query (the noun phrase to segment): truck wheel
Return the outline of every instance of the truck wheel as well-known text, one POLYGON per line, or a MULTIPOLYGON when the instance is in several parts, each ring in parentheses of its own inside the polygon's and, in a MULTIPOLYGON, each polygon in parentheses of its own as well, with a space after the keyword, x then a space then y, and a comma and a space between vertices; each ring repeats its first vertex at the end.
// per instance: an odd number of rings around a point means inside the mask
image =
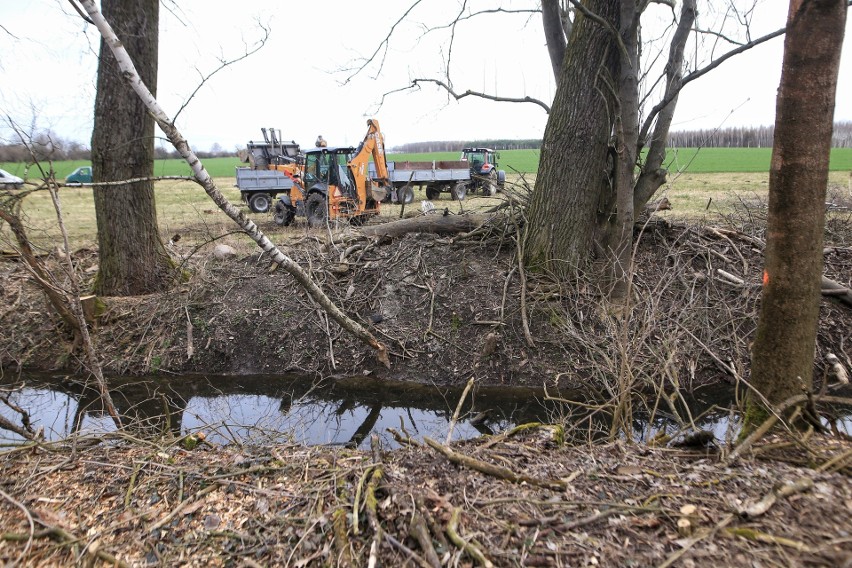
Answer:
POLYGON ((436 200, 440 198, 440 190, 431 186, 427 186, 425 191, 427 200, 436 200))
POLYGON ((497 171, 492 169, 490 173, 489 171, 488 177, 483 186, 483 191, 484 195, 491 196, 496 195, 498 188, 498 180, 497 171))
POLYGON ((467 191, 467 184, 463 182, 458 182, 451 190, 451 196, 453 200, 461 201, 465 199, 467 191))
POLYGON ((325 227, 328 216, 328 209, 326 197, 321 193, 312 193, 307 200, 305 206, 307 220, 309 227, 325 227))
POLYGON ((407 185, 397 190, 397 198, 399 203, 409 204, 414 201, 414 194, 413 190, 411 186, 407 185))
POLYGON ((272 199, 270 195, 266 193, 254 193, 249 198, 248 205, 252 212, 259 213, 265 213, 269 211, 272 204, 272 199))
POLYGON ((294 208, 289 207, 279 201, 280 202, 276 203, 274 216, 273 218, 276 224, 280 226, 289 226, 292 222, 295 216, 295 212, 294 208))

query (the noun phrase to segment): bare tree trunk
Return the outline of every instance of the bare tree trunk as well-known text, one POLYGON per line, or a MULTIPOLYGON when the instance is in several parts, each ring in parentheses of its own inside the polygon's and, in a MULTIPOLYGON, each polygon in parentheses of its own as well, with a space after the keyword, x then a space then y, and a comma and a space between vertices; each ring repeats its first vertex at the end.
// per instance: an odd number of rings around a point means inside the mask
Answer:
MULTIPOLYGON (((775 135, 770 174, 768 222, 764 282, 759 322, 752 354, 752 384, 773 406, 811 387, 823 261, 824 209, 838 70, 844 32, 847 0, 791 0, 790 5, 781 80, 776 107, 775 135)), ((767 411, 755 397, 749 397, 745 429, 752 429, 762 422, 767 411)))
MULTIPOLYGON (((95 292, 100 295, 137 295, 159 291, 171 286, 175 268, 160 238, 156 213, 153 181, 138 181, 126 184, 94 187, 93 191, 98 230, 99 270, 95 283, 95 292)), ((93 179, 101 182, 153 177, 154 147, 154 122, 144 105, 126 83, 114 58, 109 55, 109 47, 101 40, 92 142, 93 179)), ((104 16, 114 23, 123 45, 137 65, 142 80, 155 92, 158 64, 158 50, 159 0, 102 0, 104 16)))
POLYGON ((696 0, 683 0, 679 21, 670 45, 668 62, 666 68, 666 91, 663 99, 671 98, 670 102, 666 104, 657 116, 651 140, 646 141, 647 131, 640 131, 637 138, 639 146, 636 151, 641 151, 646 142, 650 142, 645 162, 634 191, 634 212, 641 212, 648 201, 666 180, 667 173, 663 166, 670 128, 677 103, 679 91, 682 87, 684 54, 686 43, 697 15, 696 0))
POLYGON ((621 64, 619 81, 618 112, 616 118, 616 152, 618 157, 615 177, 616 191, 616 219, 609 216, 603 219, 604 229, 609 235, 609 254, 612 259, 612 286, 609 298, 617 305, 627 300, 632 270, 632 241, 634 220, 634 172, 637 160, 639 101, 639 14, 636 0, 621 0, 621 37, 625 49, 621 53, 621 64))
POLYGON ((549 270, 560 276, 571 276, 591 257, 598 211, 608 183, 607 161, 608 145, 615 112, 615 79, 618 75, 619 55, 615 37, 619 28, 619 0, 591 0, 583 4, 594 14, 595 18, 578 13, 565 58, 542 144, 540 165, 529 209, 525 235, 526 265, 536 269, 549 270))

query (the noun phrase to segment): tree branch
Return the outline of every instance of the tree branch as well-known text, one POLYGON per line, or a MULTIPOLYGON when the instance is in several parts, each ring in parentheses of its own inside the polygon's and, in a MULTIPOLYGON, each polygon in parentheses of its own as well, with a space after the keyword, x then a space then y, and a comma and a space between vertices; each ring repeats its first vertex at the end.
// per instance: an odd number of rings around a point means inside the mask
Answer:
POLYGON ((526 103, 531 103, 536 104, 542 108, 548 113, 550 112, 550 106, 540 100, 528 96, 520 98, 496 96, 470 90, 461 93, 457 93, 446 83, 437 79, 419 78, 413 80, 411 87, 417 87, 423 82, 433 83, 443 88, 454 98, 458 100, 468 96, 473 96, 499 102, 526 103))
POLYGON ((371 55, 351 74, 344 80, 342 84, 347 84, 362 71, 372 62, 373 62, 379 53, 383 48, 383 52, 377 73, 380 73, 383 67, 389 44, 390 39, 397 27, 419 3, 424 0, 416 0, 391 27, 386 36, 379 44, 371 55))
MULTIPOLYGON (((765 42, 780 36, 786 32, 786 27, 784 27, 745 44, 729 52, 715 60, 702 69, 692 72, 682 79, 679 88, 667 93, 665 97, 653 107, 644 121, 640 134, 640 141, 645 138, 654 120, 661 110, 676 98, 682 88, 687 84, 695 80, 711 71, 733 56, 737 55, 765 42)), ((852 5, 852 0, 850 0, 848 5, 852 5)))
POLYGON ((259 22, 258 24, 264 33, 263 37, 256 43, 256 47, 246 50, 244 54, 232 60, 220 60, 220 66, 206 76, 202 75, 201 80, 191 94, 187 98, 175 113, 171 120, 176 121, 181 112, 188 106, 195 96, 206 83, 215 75, 227 67, 249 57, 258 51, 264 46, 270 35, 270 30, 259 22))

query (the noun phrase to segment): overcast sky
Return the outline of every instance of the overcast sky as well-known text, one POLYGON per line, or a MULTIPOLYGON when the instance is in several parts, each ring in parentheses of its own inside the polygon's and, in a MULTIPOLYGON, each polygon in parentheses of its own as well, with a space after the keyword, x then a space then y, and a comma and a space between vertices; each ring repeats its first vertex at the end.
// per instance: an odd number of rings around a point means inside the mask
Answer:
MULTIPOLYGON (((452 30, 446 27, 426 33, 427 28, 446 25, 459 13, 462 0, 421 0, 391 37, 386 53, 380 50, 375 62, 353 77, 350 69, 375 51, 412 2, 345 2, 341 0, 307 2, 208 0, 167 1, 161 4, 159 98, 166 112, 172 117, 205 77, 217 69, 220 60, 236 59, 262 37, 261 24, 271 31, 266 45, 257 53, 215 74, 181 113, 176 124, 196 149, 207 150, 216 142, 228 150, 261 138, 260 127, 280 128, 283 137, 309 147, 320 133, 333 145, 357 144, 366 132, 366 117, 379 118, 388 147, 406 142, 484 138, 540 138, 548 117, 538 105, 497 103, 469 97, 456 102, 434 86, 386 95, 380 108, 383 95, 406 86, 414 78, 441 78, 447 59, 451 61, 451 79, 459 93, 469 89, 509 97, 534 97, 550 104, 555 88, 538 14, 488 14, 461 21, 455 29, 453 49, 449 49, 452 30)), ((0 106, 4 119, 0 125, 0 140, 11 140, 6 115, 27 130, 34 126, 89 144, 99 43, 95 30, 72 11, 67 0, 0 1, 0 106)), ((683 90, 673 126, 674 130, 773 124, 784 38, 778 38, 735 58, 683 90)), ((847 26, 835 120, 852 120, 852 17, 847 26)), ((787 1, 763 0, 752 18, 752 38, 784 26, 787 1)), ((722 10, 713 10, 701 0, 701 26, 714 29, 722 23, 734 34, 733 19, 722 10)), ((474 11, 498 5, 513 10, 536 8, 539 2, 468 0, 467 6, 474 11)), ((647 18, 646 39, 662 34, 654 22, 671 16, 665 7, 654 7, 647 18)), ((692 64, 706 62, 711 44, 707 41, 692 64)), ((717 54, 728 49, 717 43, 717 54)))

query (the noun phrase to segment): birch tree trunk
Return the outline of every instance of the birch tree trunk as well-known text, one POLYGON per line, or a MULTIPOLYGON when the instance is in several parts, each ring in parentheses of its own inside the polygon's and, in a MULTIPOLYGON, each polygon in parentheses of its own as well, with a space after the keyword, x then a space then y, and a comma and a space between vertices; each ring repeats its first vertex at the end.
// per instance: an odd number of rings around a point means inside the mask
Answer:
MULTIPOLYGON (((770 172, 767 239, 764 279, 759 323, 752 353, 751 385, 773 406, 811 387, 823 265, 823 240, 825 213, 825 201, 838 70, 847 10, 847 0, 790 0, 781 81, 776 104, 775 135, 770 172)), ((768 411, 753 395, 749 397, 745 426, 746 431, 760 425, 768 411)))

